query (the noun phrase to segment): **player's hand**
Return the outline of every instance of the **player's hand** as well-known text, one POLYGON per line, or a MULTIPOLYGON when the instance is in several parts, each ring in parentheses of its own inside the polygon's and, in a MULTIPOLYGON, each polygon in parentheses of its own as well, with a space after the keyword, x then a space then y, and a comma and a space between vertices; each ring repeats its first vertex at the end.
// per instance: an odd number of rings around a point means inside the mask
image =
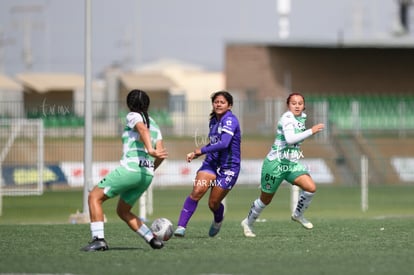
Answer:
POLYGON ((186 157, 187 162, 191 162, 192 160, 197 158, 202 154, 200 150, 201 149, 195 149, 194 151, 187 154, 186 157))
POLYGON ((152 156, 156 158, 163 159, 164 159, 168 157, 168 153, 166 149, 164 148, 160 148, 162 149, 157 149, 147 152, 152 156))
POLYGON ((191 162, 192 160, 196 158, 195 152, 191 152, 186 155, 186 160, 187 162, 191 162))
POLYGON ((315 125, 311 128, 312 130, 312 134, 315 134, 321 131, 325 128, 325 125, 322 123, 320 123, 315 125))

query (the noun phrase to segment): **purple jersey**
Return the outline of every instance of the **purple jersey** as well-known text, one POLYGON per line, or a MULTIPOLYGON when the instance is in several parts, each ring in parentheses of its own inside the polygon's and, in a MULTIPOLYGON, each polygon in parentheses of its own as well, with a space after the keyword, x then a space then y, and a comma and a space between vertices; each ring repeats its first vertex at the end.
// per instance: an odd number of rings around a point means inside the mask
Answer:
POLYGON ((209 127, 209 144, 201 148, 201 152, 206 155, 204 162, 210 164, 210 166, 216 167, 222 169, 240 169, 241 153, 241 134, 239 122, 236 116, 229 110, 222 117, 219 122, 215 116, 210 120, 209 127))

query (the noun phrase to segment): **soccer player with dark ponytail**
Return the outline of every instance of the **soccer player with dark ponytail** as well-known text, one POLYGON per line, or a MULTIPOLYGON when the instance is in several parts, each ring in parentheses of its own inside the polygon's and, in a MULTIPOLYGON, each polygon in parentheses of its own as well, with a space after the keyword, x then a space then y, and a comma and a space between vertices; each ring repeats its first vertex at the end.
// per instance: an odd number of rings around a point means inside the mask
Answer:
POLYGON ((126 125, 122 134, 123 154, 118 167, 102 179, 93 189, 89 194, 88 199, 90 218, 90 228, 92 237, 92 241, 86 246, 81 249, 84 251, 101 251, 109 249, 104 237, 104 215, 102 207, 103 202, 119 195, 119 200, 117 206, 117 214, 130 228, 140 236, 154 249, 159 249, 163 247, 163 242, 156 239, 150 229, 141 220, 141 219, 131 212, 132 208, 151 183, 154 175, 154 171, 168 155, 163 143, 161 131, 158 125, 148 114, 148 110, 150 103, 150 98, 143 90, 132 90, 127 97, 127 105, 130 111, 126 116, 126 125))

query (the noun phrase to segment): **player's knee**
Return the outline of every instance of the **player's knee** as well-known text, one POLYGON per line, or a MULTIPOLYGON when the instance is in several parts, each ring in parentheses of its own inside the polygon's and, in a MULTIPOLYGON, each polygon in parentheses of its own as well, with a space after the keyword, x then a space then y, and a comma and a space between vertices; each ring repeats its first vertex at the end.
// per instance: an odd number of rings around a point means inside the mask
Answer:
POLYGON ((201 188, 194 188, 190 195, 191 199, 196 200, 194 201, 199 201, 203 196, 206 192, 207 189, 201 188))
POLYGON ((303 190, 311 193, 315 193, 317 188, 316 189, 316 185, 313 181, 305 186, 307 187, 305 188, 303 188, 303 190))
POLYGON ((88 195, 88 202, 91 203, 97 203, 97 202, 101 203, 107 199, 107 198, 101 189, 97 187, 95 187, 88 195))
POLYGON ((295 184, 301 188, 303 190, 312 193, 316 192, 316 185, 312 179, 309 175, 301 175, 295 182, 295 184))

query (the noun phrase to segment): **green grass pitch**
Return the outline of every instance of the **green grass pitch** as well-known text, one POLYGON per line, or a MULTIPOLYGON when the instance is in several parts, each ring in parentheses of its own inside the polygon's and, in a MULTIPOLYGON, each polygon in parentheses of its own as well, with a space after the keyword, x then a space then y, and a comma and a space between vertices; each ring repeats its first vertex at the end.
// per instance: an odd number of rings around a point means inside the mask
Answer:
MULTIPOLYGON (((3 214, 0 218, 0 274, 290 274, 336 274, 414 274, 414 186, 371 186, 369 192, 369 208, 365 213, 360 210, 360 189, 356 186, 320 186, 306 215, 315 225, 314 230, 307 230, 290 220, 289 189, 286 185, 281 187, 270 206, 265 209, 261 217, 262 221, 255 224, 256 238, 248 239, 243 236, 240 222, 246 215, 251 203, 259 195, 259 189, 255 187, 236 186, 230 193, 226 201, 227 207, 225 219, 221 232, 213 239, 207 235, 212 216, 207 207, 207 197, 202 199, 197 210, 189 224, 185 238, 171 238, 162 250, 153 250, 116 217, 115 211, 116 199, 110 200, 103 205, 108 221, 105 225, 105 235, 110 247, 109 251, 88 253, 78 250, 90 240, 89 224, 69 224, 69 215, 82 209, 82 191, 47 191, 43 196, 3 197, 3 214)), ((191 190, 187 188, 166 188, 154 190, 154 214, 148 218, 166 217, 176 223, 184 198, 191 190)))

